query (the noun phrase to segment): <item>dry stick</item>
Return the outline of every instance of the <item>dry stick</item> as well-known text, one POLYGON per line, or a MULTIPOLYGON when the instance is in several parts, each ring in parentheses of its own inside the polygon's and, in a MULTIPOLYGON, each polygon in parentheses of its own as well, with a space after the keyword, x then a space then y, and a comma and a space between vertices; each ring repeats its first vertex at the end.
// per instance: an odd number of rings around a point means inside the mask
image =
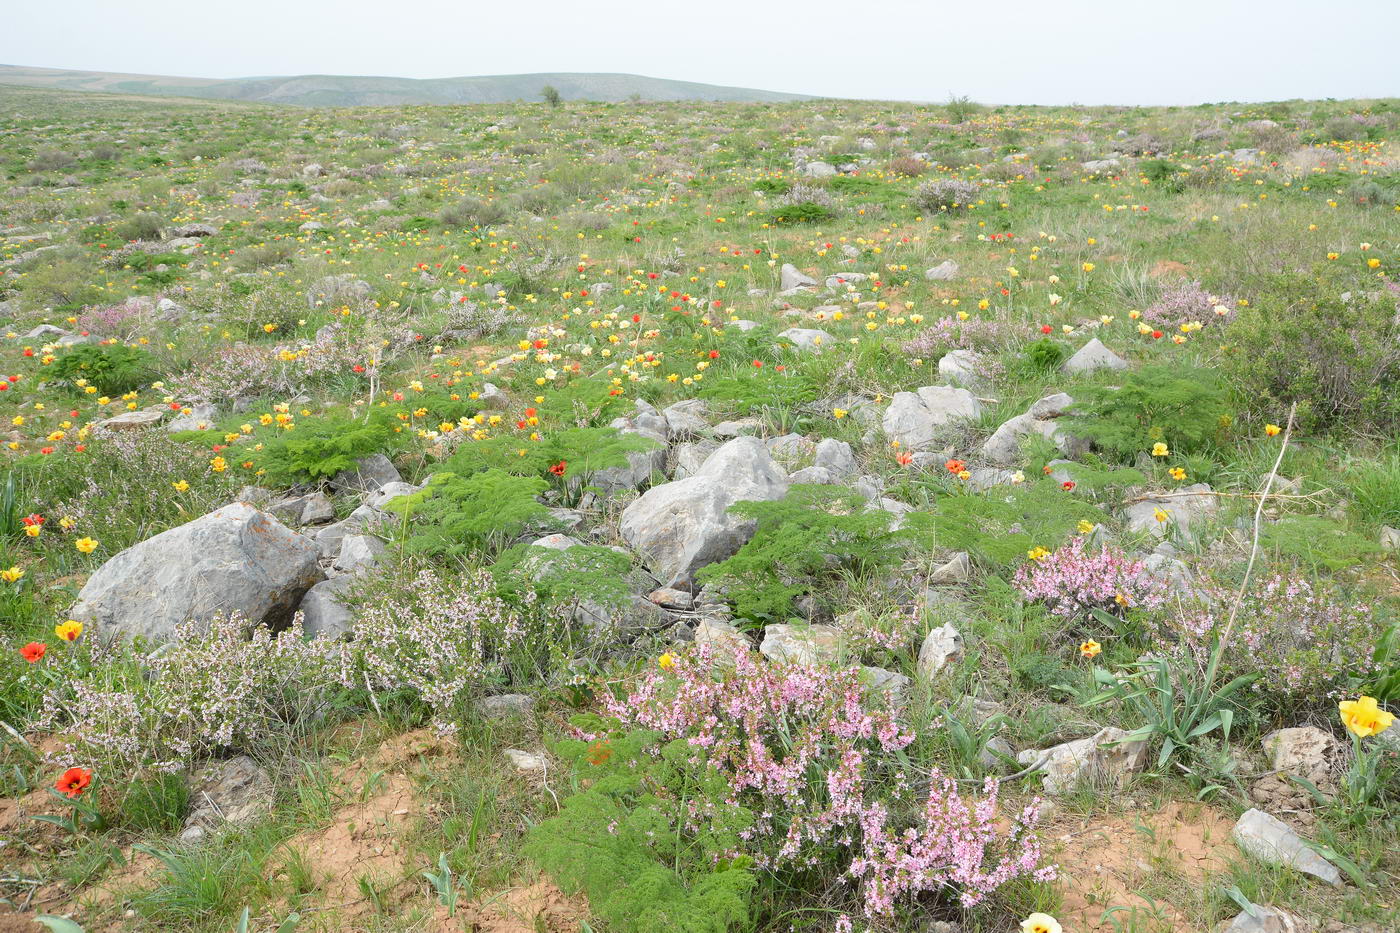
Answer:
POLYGON ((1205 496, 1257 499, 1269 498, 1278 499, 1300 499, 1309 500, 1319 497, 1331 490, 1319 490, 1313 493, 1301 494, 1279 494, 1212 491, 1162 493, 1148 494, 1123 500, 1121 504, 1127 504, 1146 501, 1154 501, 1162 499, 1184 498, 1205 496))

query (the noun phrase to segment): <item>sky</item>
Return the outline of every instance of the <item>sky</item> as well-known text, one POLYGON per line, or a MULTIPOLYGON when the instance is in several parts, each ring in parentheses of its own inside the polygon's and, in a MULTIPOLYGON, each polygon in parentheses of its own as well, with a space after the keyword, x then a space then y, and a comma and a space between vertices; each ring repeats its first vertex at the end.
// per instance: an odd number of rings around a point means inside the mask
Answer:
POLYGON ((1311 0, 994 0, 884 0, 869 4, 853 0, 652 0, 646 3, 617 0, 394 0, 238 0, 232 3, 194 3, 187 0, 2 0, 0 64, 215 78, 307 74, 387 75, 418 78, 544 72, 617 72, 826 96, 931 101, 962 94, 984 103, 1063 104, 1193 104, 1205 102, 1400 96, 1400 0, 1345 0, 1336 6, 1311 0))

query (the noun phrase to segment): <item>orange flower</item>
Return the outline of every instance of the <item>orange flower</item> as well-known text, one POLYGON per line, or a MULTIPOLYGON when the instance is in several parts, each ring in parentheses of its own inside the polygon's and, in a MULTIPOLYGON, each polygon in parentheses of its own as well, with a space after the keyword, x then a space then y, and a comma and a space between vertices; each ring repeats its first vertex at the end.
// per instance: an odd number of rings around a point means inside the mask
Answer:
POLYGON ((564 476, 567 468, 567 461, 561 459, 561 461, 553 465, 549 468, 549 472, 558 477, 564 476))
POLYGON ((897 462, 902 466, 907 466, 913 461, 913 455, 908 453, 900 453, 896 455, 897 462))
POLYGON ((21 656, 30 664, 36 663, 44 656, 47 650, 46 643, 30 642, 20 649, 21 656))
POLYGON ((92 779, 92 772, 84 768, 73 767, 66 770, 56 781, 55 786, 58 791, 71 799, 75 799, 81 796, 91 783, 92 779))
POLYGON ((945 463, 945 467, 949 473, 957 475, 967 469, 964 461, 957 459, 950 459, 945 463))
POLYGON ((1082 656, 1087 659, 1092 659, 1101 653, 1102 647, 1098 642, 1091 640, 1083 642, 1080 646, 1080 651, 1082 656))

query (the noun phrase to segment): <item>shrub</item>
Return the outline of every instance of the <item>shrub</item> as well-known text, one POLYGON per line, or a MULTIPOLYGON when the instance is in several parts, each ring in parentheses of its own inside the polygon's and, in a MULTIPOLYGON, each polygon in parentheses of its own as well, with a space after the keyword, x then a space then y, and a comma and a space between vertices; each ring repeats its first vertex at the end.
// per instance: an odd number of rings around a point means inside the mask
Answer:
POLYGON ((573 724, 593 739, 567 739, 552 750, 571 768, 578 791, 564 800, 559 813, 536 826, 529 833, 525 851, 568 892, 584 891, 593 914, 621 933, 722 933, 747 926, 749 894, 757 882, 745 859, 733 857, 754 817, 744 807, 724 802, 728 789, 723 773, 696 757, 684 737, 661 744, 662 733, 646 730, 624 731, 596 716, 579 716, 573 724))
POLYGON ((299 482, 326 480, 343 471, 354 469, 359 459, 385 450, 395 435, 385 416, 364 421, 340 415, 294 420, 292 430, 274 428, 270 437, 260 442, 260 449, 249 450, 247 456, 260 476, 273 483, 286 486, 299 482))
POLYGON ((86 644, 52 663, 53 685, 39 728, 64 730, 72 740, 56 757, 59 765, 91 767, 105 778, 131 778, 146 770, 172 774, 217 751, 265 749, 307 723, 326 708, 335 686, 333 646, 325 637, 306 641, 298 623, 278 635, 263 626, 250 626, 234 614, 205 623, 183 623, 162 650, 146 655, 121 644, 110 650, 86 644))
POLYGON ((753 537, 733 556, 699 571, 699 580, 723 587, 739 616, 756 621, 783 621, 794 612, 794 599, 804 595, 829 595, 829 587, 846 572, 865 577, 898 562, 909 537, 889 530, 893 517, 882 509, 867 509, 865 500, 858 493, 842 487, 797 484, 783 500, 764 502, 739 502, 729 511, 757 522, 753 537))
POLYGON ((770 224, 788 224, 819 223, 831 220, 836 216, 835 211, 828 207, 813 201, 802 201, 786 207, 780 207, 773 211, 768 219, 770 224))
POLYGON ((1039 560, 1032 560, 1018 568, 1014 583, 1025 599, 1045 603, 1050 613, 1067 620, 1083 620, 1096 609, 1122 617, 1128 608, 1149 610, 1161 607, 1166 597, 1166 582, 1148 574, 1142 561, 1130 559, 1120 551, 1103 544, 1096 552, 1089 548, 1085 537, 1079 535, 1039 560))
POLYGON ((1143 317, 1149 322, 1170 331, 1178 331, 1181 325, 1196 322, 1206 326, 1216 323, 1228 323, 1236 314, 1236 301, 1228 296, 1216 296, 1204 290, 1198 281, 1181 281, 1168 287, 1144 310, 1143 317))
MULTIPOLYGON (((1377 671, 1373 651, 1378 635, 1370 606, 1364 602, 1347 600, 1329 589, 1317 588, 1302 577, 1276 575, 1253 583, 1243 599, 1234 632, 1223 653, 1218 681, 1222 684, 1240 675, 1259 674, 1251 688, 1282 712, 1320 711, 1350 689, 1353 682, 1365 680, 1377 671)), ((1177 613, 1157 618, 1154 629, 1158 648, 1205 670, 1216 640, 1222 635, 1237 591, 1233 588, 1210 586, 1203 589, 1200 600, 1177 613)))
POLYGON ((474 553, 497 554, 528 524, 549 518, 548 509, 534 498, 549 486, 540 478, 510 475, 497 467, 466 475, 451 472, 435 473, 426 488, 418 492, 391 500, 385 507, 410 521, 404 547, 414 553, 463 556, 474 553))
POLYGON ((1065 491, 1058 482, 1044 476, 1038 480, 996 490, 993 496, 961 492, 939 497, 933 518, 939 546, 955 550, 964 550, 981 562, 997 567, 1009 567, 1024 560, 1029 551, 1037 547, 1054 548, 1074 531, 1080 519, 1097 524, 1108 518, 1103 512, 1078 496, 1065 491))
POLYGON ((487 227, 503 223, 509 216, 505 207, 497 201, 485 201, 472 197, 466 197, 449 206, 442 209, 439 214, 439 220, 447 227, 487 227))
POLYGON ((159 240, 162 236, 162 219, 158 216, 149 212, 137 214, 115 226, 113 231, 116 236, 123 240, 130 241, 142 241, 159 240))
POLYGON ((913 196, 913 203, 921 210, 927 212, 945 212, 965 208, 978 196, 979 188, 975 183, 957 179, 948 178, 928 181, 919 185, 913 196))
POLYGON ((691 753, 719 772, 728 790, 722 802, 754 813, 743 850, 760 869, 786 873, 823 871, 858 884, 862 911, 869 918, 890 917, 897 901, 940 895, 973 906, 1018 877, 1052 878, 1055 870, 1043 866, 1034 828, 1038 820, 1038 802, 1013 815, 997 814, 997 781, 987 781, 981 801, 964 800, 955 783, 933 768, 919 809, 892 803, 909 794, 903 751, 914 737, 901 731, 894 712, 873 709, 858 667, 835 669, 794 664, 770 665, 741 650, 735 654, 733 671, 719 676, 704 653, 680 655, 668 671, 649 671, 626 698, 608 700, 608 712, 624 724, 660 732, 664 740, 688 739, 691 753))
POLYGON ((70 348, 53 363, 52 373, 55 380, 77 387, 82 379, 85 385, 95 386, 102 395, 117 396, 136 389, 148 382, 156 375, 154 359, 148 352, 138 348, 114 344, 105 346, 83 344, 70 348))
POLYGON ((916 158, 907 156, 902 156, 892 159, 888 166, 888 171, 893 174, 916 177, 925 173, 929 167, 928 163, 916 158))
POLYGON ((1396 296, 1385 291, 1355 291, 1344 301, 1342 283, 1300 275, 1280 276, 1248 307, 1241 310, 1226 334, 1228 348, 1222 368, 1236 390, 1242 406, 1259 417, 1278 420, 1291 403, 1298 403, 1298 424, 1306 430, 1345 426, 1350 431, 1390 431, 1400 424, 1400 394, 1393 389, 1400 381, 1400 325, 1396 296))
POLYGON ((1076 400, 1065 427, 1072 434, 1089 440, 1102 450, 1126 463, 1162 441, 1176 454, 1196 453, 1225 438, 1231 421, 1224 391, 1219 387, 1213 371, 1172 364, 1154 364, 1122 375, 1120 387, 1085 386, 1075 390, 1076 400))

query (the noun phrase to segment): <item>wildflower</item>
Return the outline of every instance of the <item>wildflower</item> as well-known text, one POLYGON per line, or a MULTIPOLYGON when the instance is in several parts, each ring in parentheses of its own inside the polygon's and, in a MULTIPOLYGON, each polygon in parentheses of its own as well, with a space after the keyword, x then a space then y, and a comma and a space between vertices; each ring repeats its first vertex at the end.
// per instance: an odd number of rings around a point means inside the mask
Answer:
POLYGON ((663 670, 670 670, 674 665, 676 660, 674 655, 668 652, 661 655, 658 660, 658 666, 663 670))
POLYGON ((1170 514, 1159 506, 1154 509, 1153 516, 1158 523, 1166 523, 1170 518, 1170 514))
POLYGON ((1340 715, 1343 723, 1349 731, 1360 738, 1376 735, 1387 730, 1395 720, 1395 715, 1379 708, 1377 699, 1362 694, 1357 700, 1346 700, 1339 703, 1340 715))
POLYGON ((1170 452, 1167 444, 1163 442, 1158 442, 1154 444, 1151 453, 1153 457, 1163 457, 1168 456, 1170 452))
POLYGON ((1281 433, 1281 427, 1275 424, 1269 423, 1271 424, 1266 424, 1264 430, 1267 436, 1273 437, 1281 433))
POLYGON ((90 554, 99 546, 99 542, 91 537, 85 536, 75 541, 75 546, 77 550, 84 554, 90 554))
POLYGON ((1067 480, 1062 483, 1062 488, 1066 491, 1071 491, 1075 488, 1076 484, 1073 480, 1067 480))
POLYGON ((183 479, 172 482, 172 487, 178 492, 186 492, 189 488, 189 483, 183 479))
POLYGON ((952 474, 959 474, 965 471, 966 467, 964 461, 957 459, 950 459, 945 462, 945 468, 952 474))
POLYGON ((906 452, 896 454, 896 461, 902 466, 907 466, 913 461, 913 455, 906 452))
POLYGON ((81 796, 91 783, 93 774, 89 770, 77 767, 73 767, 66 770, 54 784, 58 791, 71 799, 75 799, 81 796))
POLYGON ((838 420, 844 418, 848 413, 847 409, 838 408, 834 408, 832 412, 833 417, 838 420))
POLYGON ((1176 481, 1183 481, 1186 477, 1186 471, 1181 467, 1172 467, 1168 472, 1172 479, 1176 481))
POLYGON ((1095 524, 1085 519, 1082 519, 1077 522, 1077 529, 1080 534, 1091 534, 1095 529, 1095 524))
POLYGON ((590 744, 588 758, 589 763, 596 767, 604 764, 612 757, 613 750, 607 740, 598 740, 590 744))
POLYGON ((1060 923, 1048 914, 1036 912, 1032 914, 1022 921, 1020 928, 1024 933, 1063 933, 1060 923))
POLYGON ((1041 561, 1051 553, 1048 549, 1042 546, 1035 546, 1027 551, 1027 558, 1033 561, 1041 561))
POLYGON ((562 460, 548 468, 549 472, 558 477, 564 477, 567 467, 567 460, 562 460))
POLYGON ((54 627, 55 635, 62 640, 70 643, 76 641, 82 634, 84 627, 82 622, 70 619, 54 627))
POLYGON ((31 642, 20 648, 20 653, 26 662, 32 664, 38 662, 45 654, 47 650, 47 646, 45 643, 31 642))
POLYGON ((42 532, 42 526, 38 524, 24 526, 24 532, 28 537, 37 538, 42 532))
POLYGON ((24 576, 25 571, 16 565, 2 571, 0 571, 0 581, 7 583, 16 583, 24 576))
POLYGON ((223 472, 227 467, 227 461, 221 456, 216 456, 210 460, 210 468, 215 472, 223 472))
POLYGON ((1101 653, 1102 648, 1099 643, 1091 639, 1081 643, 1079 649, 1082 657, 1086 659, 1093 659, 1101 653))
POLYGON ((1025 476, 1023 472, 1018 470, 1011 475, 1011 482, 1014 484, 1019 484, 1025 482, 1025 476))
POLYGON ((959 480, 964 481, 970 480, 972 475, 970 471, 965 469, 958 472, 957 477, 959 480))

